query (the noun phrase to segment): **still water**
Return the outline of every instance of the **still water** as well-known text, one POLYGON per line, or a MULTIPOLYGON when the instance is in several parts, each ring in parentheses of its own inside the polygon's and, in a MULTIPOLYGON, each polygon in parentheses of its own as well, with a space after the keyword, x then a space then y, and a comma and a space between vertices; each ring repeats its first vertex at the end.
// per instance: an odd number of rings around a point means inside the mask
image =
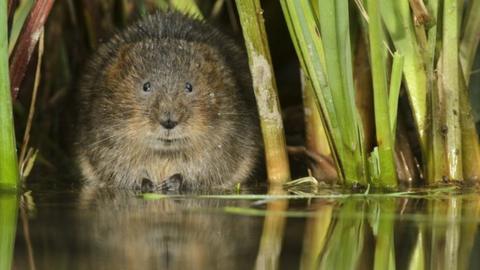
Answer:
POLYGON ((253 195, 245 196, 178 195, 170 196, 144 195, 132 192, 105 190, 84 190, 69 188, 50 191, 35 189, 21 197, 19 204, 15 195, 0 195, 0 268, 11 263, 13 269, 267 269, 480 269, 480 237, 477 233, 480 217, 480 193, 476 190, 447 190, 430 193, 393 194, 386 196, 357 194, 346 196, 332 190, 325 190, 314 195, 271 192, 269 197, 253 195))

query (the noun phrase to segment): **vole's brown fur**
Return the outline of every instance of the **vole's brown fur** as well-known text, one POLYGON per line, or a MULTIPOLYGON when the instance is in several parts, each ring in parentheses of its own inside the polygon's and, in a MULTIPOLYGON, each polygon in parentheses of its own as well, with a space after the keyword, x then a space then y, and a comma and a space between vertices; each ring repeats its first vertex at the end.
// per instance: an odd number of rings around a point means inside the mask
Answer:
POLYGON ((161 186, 174 176, 175 180, 182 179, 182 184, 191 188, 227 187, 250 178, 261 156, 261 138, 257 113, 245 53, 228 38, 206 23, 175 13, 160 13, 150 16, 126 29, 101 46, 88 65, 79 88, 79 113, 75 154, 82 174, 87 182, 104 186, 123 187, 139 187, 147 178, 153 187, 161 186))

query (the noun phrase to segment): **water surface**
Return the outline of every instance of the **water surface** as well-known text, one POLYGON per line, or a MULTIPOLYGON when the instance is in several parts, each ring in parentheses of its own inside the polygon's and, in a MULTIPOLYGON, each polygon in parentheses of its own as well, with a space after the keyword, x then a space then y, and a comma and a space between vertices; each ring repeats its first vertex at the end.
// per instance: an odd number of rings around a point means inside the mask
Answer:
MULTIPOLYGON (((271 197, 209 196, 180 195, 176 196, 146 196, 133 192, 105 190, 68 189, 53 190, 35 189, 22 197, 17 217, 15 204, 4 208, 7 196, 0 196, 2 224, 9 218, 16 219, 16 233, 12 266, 16 269, 256 269, 480 269, 480 238, 477 233, 480 216, 480 194, 474 190, 385 196, 357 194, 353 196, 340 195, 332 190, 322 190, 319 196, 305 196, 285 197, 288 193, 275 193, 271 197)), ((2 230, 2 243, 8 233, 2 230)))

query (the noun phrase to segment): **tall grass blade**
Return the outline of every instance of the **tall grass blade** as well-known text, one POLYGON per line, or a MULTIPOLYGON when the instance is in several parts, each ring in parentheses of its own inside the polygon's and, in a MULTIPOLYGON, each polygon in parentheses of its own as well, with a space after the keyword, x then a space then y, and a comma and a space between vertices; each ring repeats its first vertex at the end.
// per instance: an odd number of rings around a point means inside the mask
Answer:
POLYGON ((278 97, 277 90, 265 28, 261 5, 259 0, 236 0, 237 7, 248 54, 250 69, 253 81, 253 85, 257 102, 257 106, 259 111, 260 121, 264 142, 266 157, 268 178, 271 183, 284 183, 290 179, 290 171, 286 149, 285 138, 278 97))
POLYGON ((402 74, 404 62, 404 57, 396 52, 393 56, 393 61, 390 82, 388 100, 389 115, 391 131, 393 142, 392 144, 395 145, 395 138, 397 122, 398 104, 400 90, 401 88, 402 74))
POLYGON ((427 78, 419 43, 417 41, 409 4, 409 1, 381 1, 379 11, 390 37, 394 44, 396 50, 405 57, 405 62, 403 71, 408 95, 411 107, 413 112, 413 116, 419 136, 422 149, 422 153, 426 153, 427 145, 427 78))
POLYGON ((367 9, 369 16, 369 22, 368 26, 370 46, 370 53, 372 69, 374 96, 374 106, 375 114, 376 134, 378 153, 379 175, 378 182, 373 182, 374 185, 385 187, 397 187, 397 178, 394 159, 394 147, 390 121, 388 102, 386 71, 385 60, 383 56, 384 46, 380 14, 379 3, 377 0, 367 0, 367 9))
POLYGON ((10 91, 10 83, 8 65, 9 60, 8 47, 7 12, 6 1, 0 1, 0 189, 16 189, 18 185, 19 174, 18 170, 16 148, 14 122, 13 122, 12 99, 10 91))

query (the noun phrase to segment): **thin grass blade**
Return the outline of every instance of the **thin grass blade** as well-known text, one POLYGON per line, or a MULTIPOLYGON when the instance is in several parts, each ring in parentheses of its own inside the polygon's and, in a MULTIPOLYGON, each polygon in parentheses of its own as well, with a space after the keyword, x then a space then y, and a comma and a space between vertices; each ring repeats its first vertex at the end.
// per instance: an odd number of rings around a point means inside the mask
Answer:
MULTIPOLYGON (((44 49, 44 32, 42 31, 39 43, 38 50, 38 57, 35 74, 35 78, 31 101, 28 116, 27 122, 24 134, 20 152, 19 160, 20 168, 25 168, 26 162, 26 158, 27 150, 29 146, 30 137, 30 133, 33 122, 37 97, 41 74, 41 68, 44 49)), ((23 170, 20 170, 21 179, 24 179, 25 175, 23 170)))
POLYGON ((400 90, 401 88, 402 74, 404 62, 404 57, 396 52, 393 56, 393 61, 390 81, 388 101, 388 105, 390 118, 391 131, 393 142, 393 146, 395 143, 395 138, 397 122, 398 103, 400 90))

